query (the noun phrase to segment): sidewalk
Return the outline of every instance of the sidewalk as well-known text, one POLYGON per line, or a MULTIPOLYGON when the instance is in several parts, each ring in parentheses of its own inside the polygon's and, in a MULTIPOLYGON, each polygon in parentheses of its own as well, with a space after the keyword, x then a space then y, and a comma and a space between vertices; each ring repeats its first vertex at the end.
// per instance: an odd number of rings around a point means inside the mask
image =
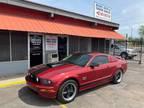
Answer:
POLYGON ((14 85, 25 84, 26 82, 25 83, 25 78, 23 77, 17 77, 19 78, 14 78, 6 80, 1 80, 0 83, 0 88, 2 88, 9 87, 14 85))

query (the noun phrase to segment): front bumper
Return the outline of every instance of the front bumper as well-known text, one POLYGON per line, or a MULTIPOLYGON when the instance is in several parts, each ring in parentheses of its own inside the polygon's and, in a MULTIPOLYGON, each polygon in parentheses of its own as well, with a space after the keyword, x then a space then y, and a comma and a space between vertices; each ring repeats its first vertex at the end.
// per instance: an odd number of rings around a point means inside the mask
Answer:
POLYGON ((49 98, 53 99, 56 98, 57 94, 57 91, 55 87, 51 86, 45 86, 33 83, 34 82, 28 81, 26 79, 27 86, 32 90, 37 93, 38 93, 38 95, 45 98, 49 98))
POLYGON ((137 53, 128 53, 128 54, 129 57, 133 57, 137 56, 137 53))

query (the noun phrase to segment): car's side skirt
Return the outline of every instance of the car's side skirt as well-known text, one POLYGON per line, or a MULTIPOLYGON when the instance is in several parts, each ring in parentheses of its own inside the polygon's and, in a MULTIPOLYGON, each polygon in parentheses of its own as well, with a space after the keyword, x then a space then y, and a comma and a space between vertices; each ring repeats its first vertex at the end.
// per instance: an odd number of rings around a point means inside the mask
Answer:
POLYGON ((97 86, 105 84, 112 81, 112 78, 110 77, 99 81, 95 81, 87 84, 81 85, 79 91, 82 91, 88 89, 93 88, 97 86))

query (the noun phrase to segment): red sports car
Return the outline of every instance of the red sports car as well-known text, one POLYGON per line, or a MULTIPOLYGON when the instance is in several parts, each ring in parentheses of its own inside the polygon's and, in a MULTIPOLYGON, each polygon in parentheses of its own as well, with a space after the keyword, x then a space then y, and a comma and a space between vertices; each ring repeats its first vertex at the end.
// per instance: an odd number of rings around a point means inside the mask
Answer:
POLYGON ((26 77, 26 80, 29 88, 30 88, 39 94, 40 96, 50 98, 57 98, 60 102, 65 103, 66 103, 70 102, 74 100, 79 91, 82 91, 102 84, 107 83, 112 81, 115 84, 119 84, 122 80, 123 74, 126 72, 127 68, 127 63, 124 59, 100 53, 79 53, 72 55, 59 62, 55 63, 51 63, 46 65, 42 65, 36 66, 30 69, 26 77))

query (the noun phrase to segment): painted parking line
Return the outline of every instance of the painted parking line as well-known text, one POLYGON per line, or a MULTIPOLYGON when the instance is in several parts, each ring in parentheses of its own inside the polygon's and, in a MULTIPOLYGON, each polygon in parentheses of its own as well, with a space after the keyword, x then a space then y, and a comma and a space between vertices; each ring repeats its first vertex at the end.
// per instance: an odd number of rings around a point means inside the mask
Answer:
POLYGON ((64 104, 62 104, 56 100, 54 101, 59 105, 60 105, 61 108, 69 108, 64 104))
POLYGON ((60 107, 63 108, 68 108, 66 105, 62 104, 60 104, 60 107))
POLYGON ((18 78, 6 80, 0 81, 0 88, 4 88, 16 85, 26 84, 26 82, 24 78, 25 77, 20 77, 22 78, 18 78))

